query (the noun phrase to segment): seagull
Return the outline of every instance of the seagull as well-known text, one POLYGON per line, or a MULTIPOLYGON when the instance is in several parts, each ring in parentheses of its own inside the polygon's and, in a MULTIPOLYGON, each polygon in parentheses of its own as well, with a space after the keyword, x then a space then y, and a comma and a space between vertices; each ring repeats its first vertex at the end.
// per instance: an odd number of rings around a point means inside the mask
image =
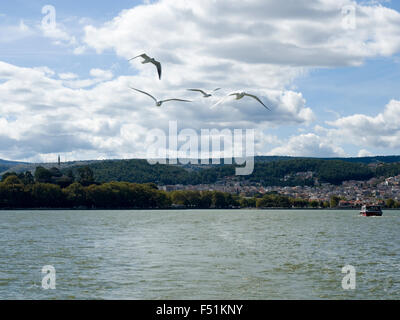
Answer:
POLYGON ((192 102, 192 101, 180 99, 174 99, 160 100, 160 101, 158 100, 154 97, 148 93, 141 90, 137 89, 131 87, 131 89, 146 95, 152 98, 155 102, 157 107, 161 107, 162 104, 166 102, 174 101, 185 102, 192 102))
MULTIPOLYGON (((188 89, 188 91, 191 91, 198 92, 202 93, 204 98, 208 98, 212 96, 212 94, 207 93, 204 91, 200 89, 188 89)), ((218 88, 214 90, 211 92, 215 92, 221 89, 222 88, 218 88)))
POLYGON ((156 66, 158 72, 159 78, 161 81, 162 71, 161 63, 157 61, 153 58, 150 57, 146 54, 142 54, 140 55, 135 57, 127 61, 130 61, 140 57, 144 59, 142 62, 142 64, 152 63, 153 64, 156 66))
POLYGON ((230 97, 231 96, 235 96, 235 100, 239 100, 245 97, 245 96, 250 97, 256 100, 260 103, 267 109, 270 111, 272 110, 266 106, 261 100, 261 99, 254 95, 244 92, 233 92, 226 97, 222 99, 214 105, 214 107, 226 101, 226 99, 230 97))

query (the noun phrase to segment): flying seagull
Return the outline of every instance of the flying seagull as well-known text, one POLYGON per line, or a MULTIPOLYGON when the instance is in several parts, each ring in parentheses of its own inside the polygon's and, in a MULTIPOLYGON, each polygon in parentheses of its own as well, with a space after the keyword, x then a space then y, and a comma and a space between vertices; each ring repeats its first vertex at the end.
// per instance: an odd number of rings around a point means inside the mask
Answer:
POLYGON ((158 72, 159 78, 161 81, 162 71, 161 63, 157 61, 153 58, 150 57, 146 54, 142 54, 140 55, 135 57, 127 61, 130 61, 140 57, 144 59, 142 62, 142 64, 152 63, 153 64, 156 66, 158 72))
POLYGON ((235 96, 235 100, 239 100, 245 97, 245 96, 250 97, 256 100, 260 103, 267 109, 270 111, 272 110, 266 106, 261 100, 261 99, 254 95, 244 92, 233 92, 226 97, 222 99, 214 105, 214 107, 226 101, 226 99, 230 97, 231 96, 235 96))
MULTIPOLYGON (((204 98, 208 98, 212 96, 212 94, 211 93, 207 93, 204 91, 200 89, 188 89, 188 91, 198 92, 202 93, 204 98)), ((222 88, 218 88, 212 91, 213 92, 220 90, 222 88)))
POLYGON ((137 89, 131 87, 131 89, 146 95, 153 99, 155 102, 157 107, 161 107, 162 104, 166 102, 174 101, 185 102, 192 102, 192 101, 180 99, 174 99, 160 100, 160 101, 158 100, 154 97, 148 93, 141 90, 137 89))

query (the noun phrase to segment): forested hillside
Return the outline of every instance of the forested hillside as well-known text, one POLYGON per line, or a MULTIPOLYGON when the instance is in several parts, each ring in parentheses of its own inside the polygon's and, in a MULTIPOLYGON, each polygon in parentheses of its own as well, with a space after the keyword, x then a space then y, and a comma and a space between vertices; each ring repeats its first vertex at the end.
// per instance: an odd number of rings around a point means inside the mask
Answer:
MULTIPOLYGON (((168 165, 151 165, 145 160, 117 160, 113 161, 103 161, 87 165, 93 170, 96 181, 101 182, 120 181, 140 183, 154 183, 166 185, 171 184, 203 184, 213 183, 225 176, 234 174, 234 166, 218 166, 210 169, 198 170, 187 170, 180 166, 168 165)), ((75 172, 80 166, 70 168, 75 172)))
MULTIPOLYGON (((238 179, 261 183, 266 186, 281 186, 312 185, 317 181, 323 183, 339 184, 347 180, 367 180, 373 177, 388 177, 400 174, 400 162, 393 162, 400 156, 387 157, 357 158, 343 160, 327 159, 276 157, 257 157, 253 174, 249 176, 237 177, 238 179), (298 173, 312 172, 312 176, 298 173), (381 163, 379 159, 387 161, 381 163)), ((227 177, 235 175, 235 167, 231 165, 211 165, 207 166, 193 165, 151 165, 145 160, 108 160, 104 161, 82 162, 60 164, 63 175, 72 170, 76 175, 79 168, 87 165, 93 170, 96 181, 101 183, 115 181, 123 181, 135 183, 155 183, 161 185, 170 185, 181 184, 186 185, 211 184, 227 177)), ((25 168, 21 163, 8 161, 0 160, 0 170, 11 172, 16 168, 15 173, 21 173, 29 171, 34 175, 34 168, 25 168)))
POLYGON ((21 164, 23 163, 19 162, 4 160, 0 159, 0 173, 9 170, 11 168, 21 164))
POLYGON ((298 177, 289 178, 285 181, 281 181, 285 176, 302 172, 313 172, 315 178, 318 178, 320 182, 325 182, 333 184, 339 184, 347 180, 367 180, 373 177, 374 174, 370 168, 363 164, 332 160, 302 159, 297 159, 295 160, 285 160, 266 163, 256 163, 254 173, 248 178, 252 181, 257 182, 261 182, 265 185, 293 185, 312 184, 312 181, 308 181, 298 177))
MULTIPOLYGON (((253 174, 249 176, 238 177, 238 179, 254 182, 259 182, 267 186, 275 186, 314 185, 315 179, 323 183, 340 184, 344 181, 351 180, 368 180, 374 177, 386 177, 400 174, 400 163, 386 164, 382 164, 376 167, 370 167, 362 163, 355 163, 338 160, 304 159, 293 159, 291 160, 280 160, 269 162, 256 162, 253 174), (313 172, 312 178, 295 175, 302 172, 313 172)), ((210 168, 199 170, 190 170, 186 169, 181 166, 167 165, 150 165, 144 160, 121 160, 117 161, 106 161, 98 162, 88 165, 93 170, 96 181, 100 182, 121 181, 140 183, 154 183, 162 185, 186 184, 207 184, 214 183, 221 179, 235 175, 235 167, 232 165, 217 165, 210 168)), ((75 172, 79 167, 72 168, 75 172)))

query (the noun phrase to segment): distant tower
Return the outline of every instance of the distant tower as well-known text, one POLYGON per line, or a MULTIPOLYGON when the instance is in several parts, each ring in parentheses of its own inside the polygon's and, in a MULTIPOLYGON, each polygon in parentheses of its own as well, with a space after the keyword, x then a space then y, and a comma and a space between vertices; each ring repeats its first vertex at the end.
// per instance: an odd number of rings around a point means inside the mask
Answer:
POLYGON ((58 166, 60 167, 61 164, 60 155, 58 155, 58 166))

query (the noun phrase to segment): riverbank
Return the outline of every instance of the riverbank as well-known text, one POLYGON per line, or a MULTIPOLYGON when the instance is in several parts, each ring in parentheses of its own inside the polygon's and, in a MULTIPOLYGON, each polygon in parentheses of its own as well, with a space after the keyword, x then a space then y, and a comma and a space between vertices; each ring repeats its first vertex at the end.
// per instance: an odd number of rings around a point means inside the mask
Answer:
MULTIPOLYGON (((3 211, 149 211, 147 210, 156 211, 169 211, 173 210, 178 211, 212 211, 235 210, 233 211, 250 210, 255 211, 270 210, 283 211, 281 210, 290 211, 351 211, 356 211, 360 212, 361 208, 286 208, 267 207, 263 208, 0 208, 0 212, 3 211)), ((400 208, 383 208, 383 210, 400 211, 400 208)))

